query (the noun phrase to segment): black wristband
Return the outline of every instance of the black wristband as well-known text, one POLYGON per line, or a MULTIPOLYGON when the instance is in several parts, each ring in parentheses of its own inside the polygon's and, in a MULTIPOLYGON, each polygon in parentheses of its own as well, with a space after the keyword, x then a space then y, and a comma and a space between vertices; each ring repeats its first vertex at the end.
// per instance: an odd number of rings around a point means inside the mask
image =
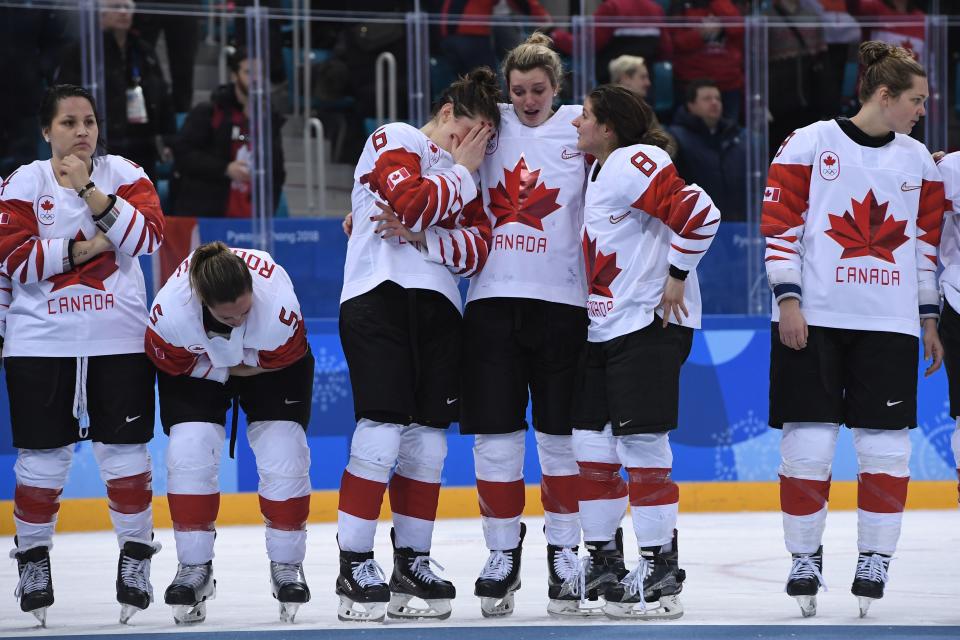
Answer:
POLYGON ((675 266, 671 264, 669 266, 669 275, 674 278, 678 280, 683 281, 688 277, 689 271, 682 270, 675 266))
POLYGON ((108 198, 109 202, 108 205, 102 213, 93 215, 93 220, 96 222, 103 218, 105 216, 112 210, 116 203, 116 199, 117 199, 115 194, 108 194, 108 198))
POLYGON ((68 242, 68 250, 67 254, 68 262, 70 270, 74 269, 76 265, 75 266, 74 258, 72 254, 73 250, 76 240, 71 238, 68 242))
POLYGON ((82 199, 86 192, 92 189, 96 186, 94 182, 90 181, 76 193, 82 199))

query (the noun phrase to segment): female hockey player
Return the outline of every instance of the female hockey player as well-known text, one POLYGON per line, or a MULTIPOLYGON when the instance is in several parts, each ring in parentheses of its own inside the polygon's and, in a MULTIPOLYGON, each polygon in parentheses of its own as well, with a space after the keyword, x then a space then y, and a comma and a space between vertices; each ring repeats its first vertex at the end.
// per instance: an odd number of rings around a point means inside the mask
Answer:
POLYGON ((474 455, 479 500, 485 540, 490 553, 474 588, 484 616, 506 616, 513 612, 514 592, 519 588, 522 541, 525 529, 520 520, 525 500, 523 468, 528 400, 532 398, 532 414, 541 471, 541 499, 544 510, 547 546, 549 613, 579 615, 579 594, 563 590, 563 583, 576 573, 580 527, 576 486, 578 470, 571 443, 570 403, 578 358, 586 339, 586 287, 579 241, 586 165, 570 123, 582 112, 579 106, 552 107, 563 78, 561 62, 548 37, 537 32, 507 54, 502 67, 511 103, 500 105, 501 126, 489 144, 480 170, 483 204, 492 232, 489 257, 482 271, 471 280, 464 316, 463 368, 460 433, 475 434, 474 455))
POLYGON ((960 204, 960 153, 955 152, 945 156, 937 165, 943 179, 946 209, 939 255, 943 270, 940 275, 940 287, 944 298, 939 325, 939 333, 943 342, 944 352, 943 360, 947 373, 949 388, 950 415, 955 419, 957 427, 952 436, 951 441, 958 477, 958 491, 960 491, 960 222, 957 215, 960 204))
POLYGON ((578 149, 597 158, 588 173, 582 241, 589 288, 587 308, 590 324, 575 395, 573 443, 580 471, 579 498, 584 541, 590 555, 583 588, 604 598, 603 613, 612 618, 673 619, 684 613, 678 597, 686 574, 678 566, 676 522, 679 492, 671 477, 672 455, 667 434, 677 427, 680 370, 691 349, 693 330, 700 325, 700 295, 695 269, 717 233, 721 215, 706 192, 682 181, 664 148, 668 139, 655 127, 652 110, 636 94, 620 86, 604 85, 590 92, 581 114, 573 123, 578 133, 578 149), (619 524, 624 513, 628 496, 640 557, 638 566, 630 572, 625 569, 619 524), (620 476, 621 465, 628 471, 628 484, 620 476))
MULTIPOLYGON (((205 602, 216 595, 212 564, 219 500, 219 469, 228 408, 237 401, 247 416, 247 436, 257 462, 260 507, 266 524, 266 543, 273 597, 279 601, 281 621, 292 622, 299 606, 311 599, 303 571, 310 497, 310 454, 305 435, 310 419, 314 363, 307 341, 299 303, 287 273, 268 253, 250 249, 232 249, 218 241, 198 247, 178 268, 159 292, 150 310, 145 339, 146 351, 157 367, 161 420, 169 439, 167 452, 168 498, 179 564, 176 575, 165 593, 165 602, 173 606, 176 623, 203 622, 206 614, 205 602)), ((233 453, 237 414, 235 406, 230 448, 233 453)))
POLYGON ((761 231, 766 238, 766 269, 774 299, 771 332, 770 425, 782 429, 780 483, 785 542, 793 560, 785 591, 798 599, 804 617, 816 614, 816 594, 823 582, 822 537, 826 519, 833 456, 840 423, 852 428, 858 462, 858 557, 852 589, 864 617, 872 601, 883 596, 890 560, 898 541, 909 479, 910 429, 916 427, 918 340, 922 328, 924 355, 932 359, 927 375, 939 368, 943 350, 937 333, 938 299, 936 272, 944 198, 940 175, 926 148, 908 135, 923 114, 928 93, 926 73, 906 49, 871 40, 860 45, 861 80, 859 95, 862 105, 855 117, 818 122, 793 132, 784 141, 771 164, 762 210, 761 231))
POLYGON ((161 546, 153 541, 151 466, 146 444, 153 436, 155 371, 143 351, 146 293, 137 257, 157 250, 163 238, 163 217, 155 189, 141 168, 120 156, 97 154, 99 125, 92 95, 80 86, 58 85, 48 89, 39 111, 42 132, 51 149, 52 159, 21 166, 0 185, 0 271, 12 282, 3 349, 14 445, 18 449, 14 503, 16 558, 21 579, 16 590, 22 611, 32 612, 44 625, 47 608, 54 603, 50 556, 60 497, 69 472, 76 442, 89 439, 107 490, 111 518, 121 547, 116 586, 122 622, 151 603, 150 559, 161 546))
POLYGON ((446 448, 446 426, 459 418, 461 321, 457 275, 470 275, 481 268, 486 257, 489 226, 481 208, 471 173, 479 167, 489 138, 499 122, 497 79, 491 69, 480 68, 450 85, 440 98, 432 118, 420 131, 402 122, 380 127, 367 141, 356 171, 352 202, 354 224, 348 245, 340 312, 340 335, 350 372, 357 423, 339 493, 338 532, 340 572, 335 589, 340 597, 339 617, 343 620, 382 620, 384 616, 444 619, 450 615, 455 588, 432 571, 429 553, 446 448), (393 519, 394 568, 389 586, 372 554, 377 519, 388 482, 393 519), (426 602, 425 608, 409 604, 412 597, 426 602))

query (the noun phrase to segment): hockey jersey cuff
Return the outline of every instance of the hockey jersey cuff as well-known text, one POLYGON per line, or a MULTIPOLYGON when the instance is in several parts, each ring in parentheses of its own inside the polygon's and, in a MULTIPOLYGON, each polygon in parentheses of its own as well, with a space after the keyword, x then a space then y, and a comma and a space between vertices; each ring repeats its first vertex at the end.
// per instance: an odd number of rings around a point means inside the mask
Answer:
POLYGON ((777 303, 788 298, 795 298, 802 301, 802 291, 800 285, 791 283, 782 283, 773 286, 773 293, 777 303))
POLYGON ((110 194, 108 197, 110 200, 109 204, 105 211, 93 218, 96 225, 106 235, 115 224, 119 216, 119 213, 117 205, 118 199, 116 195, 110 194))
POLYGON ((689 274, 689 271, 680 268, 670 263, 669 268, 669 275, 675 279, 682 281, 686 280, 689 274))
POLYGON ((940 315, 940 310, 938 305, 925 305, 921 304, 923 305, 919 305, 919 315, 921 320, 929 318, 938 319, 940 315))

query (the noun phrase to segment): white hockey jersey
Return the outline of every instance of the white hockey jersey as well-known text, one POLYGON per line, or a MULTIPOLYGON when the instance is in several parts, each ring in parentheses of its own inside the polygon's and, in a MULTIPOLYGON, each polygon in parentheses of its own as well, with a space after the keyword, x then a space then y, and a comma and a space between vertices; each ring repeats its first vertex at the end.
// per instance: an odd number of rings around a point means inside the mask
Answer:
POLYGON ((300 360, 307 352, 306 330, 302 318, 300 305, 288 274, 268 253, 258 250, 232 248, 233 252, 244 260, 251 273, 253 285, 253 303, 244 323, 230 332, 229 338, 219 334, 211 334, 204 328, 202 304, 190 286, 189 267, 192 254, 182 263, 158 293, 151 308, 145 339, 146 353, 160 370, 171 375, 186 375, 225 383, 229 377, 229 368, 241 364, 267 369, 283 369, 300 360))
POLYGON ((143 277, 137 257, 155 251, 162 241, 164 220, 155 188, 141 168, 124 158, 111 155, 95 159, 91 178, 101 192, 116 195, 116 204, 107 219, 114 220, 106 234, 115 248, 70 270, 68 256, 69 240, 90 240, 97 232, 90 209, 72 188, 60 186, 54 175, 51 161, 36 161, 13 172, 0 187, 0 270, 12 282, 12 298, 6 320, 5 356, 93 356, 142 352, 147 300, 143 277))
POLYGON ((960 311, 960 219, 958 215, 960 211, 960 152, 954 152, 945 156, 938 164, 945 190, 945 212, 942 229, 941 243, 939 249, 939 258, 943 269, 940 275, 939 280, 942 295, 954 310, 960 311))
POLYGON ((583 111, 581 106, 561 106, 546 122, 536 127, 529 127, 520 122, 512 105, 500 105, 501 121, 499 131, 488 144, 487 155, 479 171, 484 208, 493 227, 489 255, 483 270, 471 280, 466 301, 492 297, 510 297, 536 299, 584 307, 587 294, 580 239, 583 217, 583 193, 587 167, 582 153, 577 148, 577 132, 571 123, 583 111))
POLYGON ((482 211, 474 180, 464 166, 454 164, 450 154, 436 145, 420 131, 404 123, 392 123, 379 128, 368 138, 355 172, 355 182, 352 194, 353 228, 348 244, 340 303, 369 291, 385 281, 391 281, 405 288, 429 289, 443 293, 459 311, 462 305, 457 285, 458 275, 470 276, 482 267, 487 257, 487 244, 484 236, 489 234, 489 225, 482 211), (374 231, 377 225, 370 217, 381 213, 377 201, 387 203, 409 229, 426 233, 426 247, 408 243, 401 238, 381 239, 374 231))
POLYGON ((671 315, 670 322, 693 328, 700 328, 701 307, 696 268, 712 242, 720 224, 720 214, 709 195, 695 184, 685 185, 666 151, 654 146, 639 144, 615 150, 601 166, 598 162, 590 169, 586 193, 582 242, 589 287, 587 310, 590 320, 588 338, 589 342, 603 342, 642 329, 663 313, 659 306, 671 265, 689 273, 685 282, 684 301, 689 314, 679 322, 671 315))
POLYGON ((942 177, 924 145, 905 135, 897 134, 886 144, 867 138, 847 121, 843 123, 860 141, 851 138, 836 120, 818 122, 795 131, 784 141, 770 166, 761 219, 761 232, 766 238, 765 267, 774 296, 772 321, 779 321, 778 301, 786 297, 798 297, 808 325, 919 335, 921 317, 937 317, 939 299, 936 280, 937 257, 944 203, 942 177))

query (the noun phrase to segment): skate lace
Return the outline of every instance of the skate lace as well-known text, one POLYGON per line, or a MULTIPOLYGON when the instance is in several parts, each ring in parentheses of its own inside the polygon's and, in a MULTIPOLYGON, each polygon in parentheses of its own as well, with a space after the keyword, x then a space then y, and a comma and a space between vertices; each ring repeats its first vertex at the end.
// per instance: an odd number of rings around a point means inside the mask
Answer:
POLYGON ((859 559, 855 576, 856 579, 864 579, 876 582, 886 583, 888 579, 888 575, 887 570, 889 559, 876 554, 870 555, 861 555, 859 559))
POLYGON ((352 572, 353 579, 361 588, 365 588, 376 585, 385 583, 385 577, 379 564, 374 559, 369 559, 359 563, 353 567, 352 572))
POLYGON ((807 579, 814 578, 819 581, 820 586, 826 591, 828 590, 822 573, 811 555, 799 555, 793 559, 793 564, 788 579, 788 583, 793 580, 798 579, 807 579))
POLYGON ((150 559, 139 560, 123 554, 120 570, 121 580, 126 586, 134 588, 147 593, 152 592, 152 588, 150 584, 150 559))
POLYGON ((206 565, 180 565, 172 584, 187 586, 196 589, 202 585, 206 579, 207 574, 206 565))
POLYGON ((24 568, 14 592, 14 597, 19 598, 24 594, 42 590, 48 587, 50 576, 49 565, 45 562, 27 562, 24 568))
POLYGON ((627 574, 621 581, 625 588, 626 595, 629 597, 640 595, 639 602, 641 610, 646 610, 645 598, 643 596, 645 579, 652 573, 652 563, 646 558, 641 556, 637 567, 627 574))
POLYGON ((297 583, 301 581, 302 569, 302 565, 298 563, 284 564, 286 563, 273 563, 272 568, 273 576, 276 582, 281 586, 292 583, 297 583))
POLYGON ((562 592, 577 596, 583 600, 586 592, 585 583, 586 574, 589 563, 589 558, 580 559, 570 548, 564 548, 554 556, 554 570, 563 583, 562 592))
POLYGON ((434 573, 431 567, 431 563, 441 570, 445 570, 444 567, 431 557, 426 555, 422 555, 415 558, 411 564, 411 570, 417 578, 426 583, 435 583, 444 582, 441 578, 434 573))
POLYGON ((499 550, 491 552, 479 578, 481 580, 503 580, 512 570, 512 556, 499 550))

